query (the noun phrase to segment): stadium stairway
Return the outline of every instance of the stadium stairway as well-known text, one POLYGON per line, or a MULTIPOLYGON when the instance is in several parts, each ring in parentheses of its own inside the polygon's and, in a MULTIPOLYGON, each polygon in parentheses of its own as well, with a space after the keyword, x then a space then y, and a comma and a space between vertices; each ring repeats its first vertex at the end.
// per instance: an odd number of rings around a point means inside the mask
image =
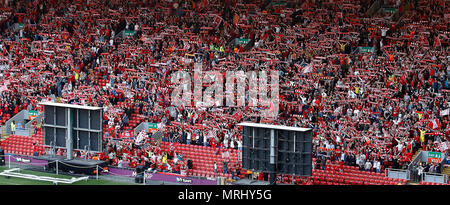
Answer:
MULTIPOLYGON (((2 126, 1 129, 1 136, 0 137, 1 139, 6 138, 10 135, 7 134, 7 131, 6 126, 2 126)), ((3 120, 4 119, 0 120, 3 121, 3 120)), ((2 122, 1 124, 3 124, 2 122)))
MULTIPOLYGON (((415 159, 416 158, 419 153, 420 155, 420 153, 422 150, 422 148, 421 148, 417 150, 412 157, 412 159, 415 159)), ((407 185, 421 185, 420 183, 409 180, 408 182, 407 180, 407 185)))
MULTIPOLYGON (((450 166, 447 167, 446 166, 442 172, 442 174, 443 174, 447 175, 447 179, 450 175, 450 166)), ((450 180, 449 181, 450 183, 450 180)))
POLYGON ((380 2, 379 1, 375 1, 369 8, 366 12, 365 15, 369 17, 373 16, 374 14, 378 13, 378 12, 381 8, 380 2))
POLYGON ((414 156, 413 154, 412 159, 415 159, 418 154, 420 154, 420 153, 422 150, 422 148, 421 148, 417 150, 415 154, 414 152, 414 156))

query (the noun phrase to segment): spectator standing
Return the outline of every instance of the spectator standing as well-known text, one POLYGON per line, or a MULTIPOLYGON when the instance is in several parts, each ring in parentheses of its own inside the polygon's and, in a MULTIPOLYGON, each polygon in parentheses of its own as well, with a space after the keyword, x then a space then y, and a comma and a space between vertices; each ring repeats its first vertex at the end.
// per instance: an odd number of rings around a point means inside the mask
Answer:
POLYGON ((437 164, 435 167, 435 173, 440 174, 441 174, 441 165, 442 164, 438 163, 437 164))
POLYGON ((320 169, 321 167, 321 159, 322 158, 318 157, 315 162, 316 164, 315 165, 315 169, 320 169))
POLYGON ((422 164, 423 163, 420 163, 417 169, 418 171, 417 170, 418 176, 418 181, 421 181, 424 170, 424 168, 422 164))
POLYGON ((324 156, 322 157, 321 168, 322 170, 326 170, 327 159, 328 158, 324 156))
POLYGON ((226 174, 228 173, 228 163, 224 158, 223 163, 223 173, 226 174))
POLYGON ((428 172, 431 173, 435 173, 435 164, 434 163, 432 164, 431 165, 428 172))
POLYGON ((11 130, 11 132, 14 136, 16 129, 16 125, 14 120, 10 125, 11 127, 10 126, 11 130))
POLYGON ((372 165, 370 161, 368 160, 367 160, 364 166, 364 167, 366 171, 370 171, 372 167, 372 165))
POLYGON ((242 151, 242 146, 243 148, 242 142, 239 138, 237 141, 237 146, 239 151, 242 151))
POLYGON ((380 173, 380 161, 379 161, 376 159, 375 159, 373 167, 376 173, 380 173))
POLYGON ((187 132, 187 134, 186 138, 187 144, 191 144, 191 133, 189 132, 187 132))
POLYGON ((415 181, 418 181, 418 166, 415 162, 413 165, 413 170, 412 168, 413 173, 413 175, 412 173, 413 179, 411 180, 415 181))

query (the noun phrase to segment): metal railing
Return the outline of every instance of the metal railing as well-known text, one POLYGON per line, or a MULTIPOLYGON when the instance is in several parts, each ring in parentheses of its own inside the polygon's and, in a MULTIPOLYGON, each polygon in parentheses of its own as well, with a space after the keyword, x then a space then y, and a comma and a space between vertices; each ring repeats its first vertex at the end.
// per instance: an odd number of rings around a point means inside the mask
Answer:
POLYGON ((440 183, 444 183, 444 184, 448 183, 448 176, 444 174, 434 173, 423 173, 421 177, 421 181, 427 182, 440 183))
POLYGON ((411 178, 411 174, 410 170, 406 170, 398 169, 387 168, 386 170, 385 168, 385 176, 389 178, 403 179, 410 180, 411 178))
POLYGON ((442 157, 442 159, 440 163, 440 173, 442 173, 443 172, 445 168, 444 165, 446 164, 446 160, 448 155, 445 153, 444 154, 442 157))
POLYGON ((33 180, 43 181, 52 182, 57 185, 58 183, 71 184, 83 180, 87 181, 90 177, 80 177, 76 178, 72 177, 71 179, 59 178, 54 177, 42 176, 21 173, 21 168, 12 168, 14 169, 9 169, 4 171, 0 173, 0 176, 13 177, 26 179, 33 180))
POLYGON ((38 115, 33 119, 29 121, 29 122, 25 124, 24 128, 27 129, 32 129, 33 127, 32 123, 36 121, 39 122, 40 122, 43 117, 44 117, 44 113, 42 112, 40 113, 38 114, 40 115, 38 115))
POLYGON ((370 7, 367 11, 366 14, 367 16, 371 16, 379 11, 380 7, 381 9, 380 1, 375 1, 370 7))
POLYGON ((148 129, 148 122, 141 122, 139 125, 134 128, 134 131, 135 135, 138 134, 143 130, 147 131, 148 129))
MULTIPOLYGON (((11 134, 11 124, 14 120, 16 122, 16 126, 18 122, 23 122, 25 118, 28 114, 28 110, 23 110, 18 113, 10 118, 10 119, 6 121, 4 125, 6 129, 6 133, 3 133, 7 135, 11 134)), ((16 129, 17 131, 17 126, 16 129)))
POLYGON ((0 166, 5 166, 9 168, 7 169, 18 168, 27 168, 27 169, 31 168, 38 169, 39 166, 42 172, 43 171, 48 171, 48 165, 53 164, 54 162, 55 165, 53 170, 57 176, 61 171, 60 164, 65 166, 81 168, 95 168, 96 172, 96 177, 95 177, 98 181, 99 177, 99 172, 103 170, 103 167, 102 167, 98 165, 94 165, 90 167, 81 167, 65 163, 65 162, 57 160, 50 162, 47 161, 43 162, 35 162, 32 156, 24 155, 10 154, 6 154, 4 155, 0 155, 0 166))
MULTIPOLYGON (((420 176, 416 176, 410 177, 415 173, 414 169, 415 169, 414 165, 416 165, 420 163, 421 162, 427 162, 428 160, 428 151, 421 151, 411 162, 408 166, 408 167, 410 178, 414 179, 414 181, 436 182, 439 183, 447 183, 448 181, 448 176, 444 174, 436 173, 424 173, 420 176)), ((447 154, 443 153, 441 157, 441 161, 439 162, 441 166, 439 171, 442 172, 444 168, 445 160, 447 156, 447 154)))
POLYGON ((414 166, 414 164, 417 164, 422 161, 422 151, 409 163, 408 167, 408 171, 409 169, 412 173, 414 166))

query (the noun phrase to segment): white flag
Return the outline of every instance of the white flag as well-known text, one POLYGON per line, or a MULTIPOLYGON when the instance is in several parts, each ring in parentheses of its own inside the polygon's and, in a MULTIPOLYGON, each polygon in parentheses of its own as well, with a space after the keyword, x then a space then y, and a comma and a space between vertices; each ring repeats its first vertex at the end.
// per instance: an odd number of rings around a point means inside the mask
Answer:
POLYGON ((440 112, 440 116, 444 116, 449 115, 450 108, 447 108, 447 109, 440 112))

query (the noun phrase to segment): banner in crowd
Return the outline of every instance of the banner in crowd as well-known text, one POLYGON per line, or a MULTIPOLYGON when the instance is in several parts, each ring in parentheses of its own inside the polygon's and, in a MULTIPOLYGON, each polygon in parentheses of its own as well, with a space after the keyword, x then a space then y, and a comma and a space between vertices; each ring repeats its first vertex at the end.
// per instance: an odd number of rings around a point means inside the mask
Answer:
POLYGON ((32 120, 38 116, 39 115, 39 111, 31 110, 29 110, 28 113, 28 120, 32 120))
POLYGON ((382 10, 386 13, 394 13, 398 10, 395 8, 385 8, 382 10))
POLYGON ((148 131, 150 133, 157 131, 159 127, 158 124, 159 123, 147 123, 148 131))
POLYGON ((238 38, 237 40, 237 44, 247 44, 250 40, 247 38, 238 38))
POLYGON ((441 153, 439 152, 428 152, 428 162, 431 162, 440 163, 441 159, 441 153))
POLYGON ((448 115, 449 115, 450 108, 447 108, 447 109, 440 112, 440 116, 442 117, 448 115))
POLYGON ((24 28, 24 24, 22 23, 16 23, 15 25, 15 29, 18 30, 20 30, 24 28))
POLYGON ((359 47, 359 49, 361 53, 368 52, 373 52, 373 47, 359 47))
POLYGON ((124 32, 124 36, 133 36, 135 33, 135 31, 131 30, 125 30, 124 32))

